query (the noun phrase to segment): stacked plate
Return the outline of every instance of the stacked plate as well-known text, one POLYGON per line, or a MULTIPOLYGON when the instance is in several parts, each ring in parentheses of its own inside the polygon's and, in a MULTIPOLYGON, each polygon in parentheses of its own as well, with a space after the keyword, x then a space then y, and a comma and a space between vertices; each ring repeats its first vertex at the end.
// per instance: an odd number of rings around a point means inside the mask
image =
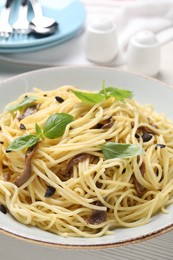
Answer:
MULTIPOLYGON (((13 35, 7 40, 0 40, 0 53, 13 53, 26 52, 38 50, 56 45, 65 41, 73 37, 79 33, 82 29, 84 24, 86 14, 85 9, 81 2, 77 0, 48 0, 50 1, 45 0, 41 0, 40 2, 42 6, 44 15, 55 19, 59 23, 59 28, 53 35, 45 37, 46 36, 42 37, 34 35, 21 36, 19 35, 13 35)), ((17 16, 17 12, 11 15, 10 22, 12 23, 16 20, 17 16)), ((32 16, 32 10, 29 9, 29 17, 32 16)), ((2 3, 0 9, 2 9, 2 3)))

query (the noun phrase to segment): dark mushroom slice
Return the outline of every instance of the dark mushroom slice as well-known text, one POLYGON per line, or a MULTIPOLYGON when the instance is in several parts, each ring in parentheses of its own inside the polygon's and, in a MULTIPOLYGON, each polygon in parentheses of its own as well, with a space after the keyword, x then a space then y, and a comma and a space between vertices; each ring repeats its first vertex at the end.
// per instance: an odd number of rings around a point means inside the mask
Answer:
POLYGON ((40 104, 38 103, 36 104, 35 104, 27 108, 24 113, 19 115, 18 118, 19 121, 25 118, 26 117, 36 113, 38 110, 40 106, 40 104))
POLYGON ((4 181, 5 181, 9 182, 11 178, 12 173, 11 172, 7 172, 3 175, 4 181))
POLYGON ((134 185, 139 198, 141 198, 143 195, 145 189, 137 180, 133 174, 133 183, 134 185))
POLYGON ((79 154, 78 154, 75 156, 69 161, 67 165, 65 174, 66 178, 70 178, 71 174, 71 171, 74 165, 78 164, 79 162, 83 161, 91 155, 86 153, 81 153, 79 154))
POLYGON ((108 129, 112 127, 114 123, 113 119, 112 118, 111 116, 110 118, 106 120, 105 124, 103 124, 102 129, 108 129))
POLYGON ((8 166, 7 166, 2 163, 2 168, 4 173, 3 174, 3 180, 9 182, 11 178, 12 174, 13 173, 9 170, 8 166))
POLYGON ((141 133, 143 135, 141 136, 143 140, 143 142, 147 142, 151 140, 153 136, 154 135, 157 133, 148 127, 146 126, 139 126, 135 135, 136 138, 140 138, 141 133))
MULTIPOLYGON (((133 176, 133 183, 135 187, 136 191, 138 195, 138 197, 142 198, 141 197, 143 196, 145 189, 145 187, 140 184, 137 180, 134 174, 133 174, 132 178, 133 176)), ((143 162, 140 167, 141 174, 143 177, 146 169, 145 168, 145 166, 144 162, 143 162)))
POLYGON ((144 133, 145 132, 150 134, 154 134, 153 135, 157 133, 152 129, 148 128, 150 127, 144 126, 139 126, 138 129, 139 130, 143 132, 144 133))
MULTIPOLYGON (((106 211, 100 210, 94 210, 93 209, 92 214, 88 220, 86 221, 90 224, 95 225, 100 224, 106 221, 107 213, 106 211)), ((99 206, 103 206, 102 202, 98 201, 97 201, 95 205, 99 206)))
POLYGON ((15 183, 16 186, 20 187, 22 185, 30 178, 32 169, 32 159, 37 146, 37 144, 33 145, 32 147, 28 148, 28 149, 25 156, 25 168, 22 174, 16 179, 14 183, 15 183))
POLYGON ((109 119, 108 117, 108 119, 97 124, 96 127, 98 129, 108 129, 112 127, 114 123, 113 119, 112 118, 111 116, 109 119))
POLYGON ((150 118, 147 118, 150 126, 152 126, 154 128, 158 129, 158 126, 154 124, 150 118))
POLYGON ((137 163, 141 162, 140 161, 140 157, 141 159, 140 155, 137 155, 137 163))

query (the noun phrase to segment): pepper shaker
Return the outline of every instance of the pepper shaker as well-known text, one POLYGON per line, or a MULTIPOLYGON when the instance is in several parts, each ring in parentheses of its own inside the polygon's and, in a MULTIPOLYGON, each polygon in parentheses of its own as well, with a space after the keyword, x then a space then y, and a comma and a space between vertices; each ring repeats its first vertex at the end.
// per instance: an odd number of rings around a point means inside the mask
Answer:
POLYGON ((94 20, 88 25, 86 33, 86 55, 89 60, 96 63, 108 63, 110 62, 116 57, 117 53, 117 33, 115 24, 112 21, 105 17, 100 17, 94 20))
POLYGON ((137 72, 151 76, 153 76, 157 74, 159 70, 160 66, 160 45, 158 41, 153 32, 147 31, 142 31, 137 34, 131 38, 128 48, 127 53, 127 64, 129 69, 137 72))

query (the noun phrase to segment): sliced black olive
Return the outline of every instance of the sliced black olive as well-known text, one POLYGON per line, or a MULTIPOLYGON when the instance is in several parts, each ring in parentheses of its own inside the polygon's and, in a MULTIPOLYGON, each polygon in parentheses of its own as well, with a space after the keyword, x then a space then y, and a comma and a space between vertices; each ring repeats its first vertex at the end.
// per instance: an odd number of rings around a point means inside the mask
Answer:
POLYGON ((20 124, 20 129, 22 130, 26 130, 26 128, 24 124, 20 124))
POLYGON ((123 175, 126 171, 126 168, 124 168, 122 172, 123 175))
POLYGON ((151 140, 152 138, 152 134, 148 133, 149 132, 144 132, 142 136, 143 142, 147 142, 151 140))
POLYGON ((167 146, 163 144, 156 144, 155 149, 159 148, 157 147, 164 148, 167 146))
POLYGON ((12 152, 12 150, 8 150, 7 148, 6 153, 8 153, 12 152))
POLYGON ((7 208, 3 205, 1 203, 0 208, 0 212, 2 212, 4 214, 8 213, 7 212, 7 208))
POLYGON ((48 198, 54 195, 54 194, 56 190, 54 187, 50 186, 48 186, 46 191, 44 197, 48 198))
POLYGON ((64 102, 64 99, 63 98, 59 96, 55 96, 55 99, 60 103, 64 102))
POLYGON ((135 135, 136 138, 140 138, 140 136, 137 132, 135 135))

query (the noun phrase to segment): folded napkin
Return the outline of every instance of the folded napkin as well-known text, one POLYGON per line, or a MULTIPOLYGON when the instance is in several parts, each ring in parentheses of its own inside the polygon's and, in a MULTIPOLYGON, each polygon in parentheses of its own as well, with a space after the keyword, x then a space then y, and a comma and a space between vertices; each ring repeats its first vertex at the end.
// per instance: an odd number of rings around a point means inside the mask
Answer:
POLYGON ((173 39, 173 0, 155 0, 151 1, 147 0, 141 0, 133 2, 130 1, 125 4, 127 5, 122 6, 116 10, 114 14, 115 14, 113 19, 117 26, 119 43, 119 49, 121 53, 119 56, 119 61, 125 62, 126 58, 126 52, 129 41, 132 36, 139 32, 144 30, 148 30, 154 32, 157 38, 161 45, 164 44, 173 39))
MULTIPOLYGON (((173 0, 123 0, 119 1, 113 0, 82 0, 82 1, 86 7, 87 13, 86 27, 91 20, 98 17, 107 16, 116 24, 118 36, 118 54, 115 60, 109 65, 114 66, 123 65, 126 61, 126 51, 130 38, 139 31, 148 30, 154 32, 159 40, 160 44, 164 44, 173 39, 173 0)), ((92 63, 86 59, 85 49, 86 31, 84 28, 84 31, 74 38, 62 44, 42 50, 33 52, 12 54, 0 55, 5 59, 12 61, 25 63, 47 65, 88 65, 92 63)))

